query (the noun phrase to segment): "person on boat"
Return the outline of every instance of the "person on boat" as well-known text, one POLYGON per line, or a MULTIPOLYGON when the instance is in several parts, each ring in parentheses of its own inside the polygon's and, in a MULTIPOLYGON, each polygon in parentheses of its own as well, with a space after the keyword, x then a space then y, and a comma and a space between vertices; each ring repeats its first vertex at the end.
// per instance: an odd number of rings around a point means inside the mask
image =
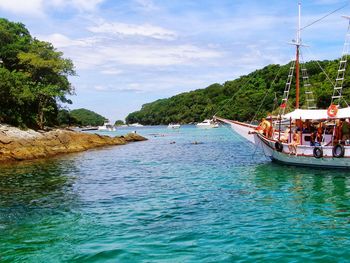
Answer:
POLYGON ((336 124, 334 130, 334 139, 333 141, 335 145, 339 143, 340 143, 340 142, 342 138, 342 122, 339 118, 336 122, 336 124))
POLYGON ((273 136, 275 132, 275 130, 272 124, 272 120, 267 121, 269 122, 269 127, 267 131, 267 135, 265 135, 269 138, 273 138, 273 136))
POLYGON ((297 119, 296 122, 296 128, 297 126, 296 131, 301 132, 303 129, 303 123, 301 119, 297 119))
POLYGON ((343 119, 342 122, 342 130, 341 128, 342 134, 342 141, 345 141, 350 139, 350 126, 348 121, 343 119))
POLYGON ((312 128, 310 120, 306 120, 303 125, 303 133, 310 133, 312 132, 312 128))
POLYGON ((293 154, 297 155, 297 146, 300 145, 300 136, 297 131, 294 131, 292 137, 292 141, 288 146, 289 150, 289 154, 293 154))
POLYGON ((281 135, 279 140, 281 141, 279 142, 285 143, 289 142, 288 141, 290 130, 289 128, 286 128, 283 134, 281 135))
POLYGON ((303 125, 302 132, 305 133, 309 133, 309 131, 307 127, 306 123, 303 123, 303 125))
POLYGON ((316 146, 316 132, 312 132, 310 136, 310 146, 316 146))
POLYGON ((321 121, 317 127, 315 141, 315 145, 317 146, 321 145, 323 138, 323 133, 324 131, 323 124, 321 121))
POLYGON ((258 130, 262 131, 263 135, 265 135, 267 138, 270 130, 271 124, 271 123, 264 118, 262 118, 262 120, 259 125, 258 128, 258 130))
POLYGON ((325 134, 333 134, 333 127, 331 125, 327 125, 325 129, 325 134))

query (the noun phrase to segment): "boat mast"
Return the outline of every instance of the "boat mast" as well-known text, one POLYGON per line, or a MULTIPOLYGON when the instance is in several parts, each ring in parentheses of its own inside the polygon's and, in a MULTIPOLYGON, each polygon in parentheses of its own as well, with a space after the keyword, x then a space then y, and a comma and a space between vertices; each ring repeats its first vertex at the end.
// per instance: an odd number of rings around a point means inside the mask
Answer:
POLYGON ((296 48, 296 58, 295 62, 296 76, 296 103, 295 108, 298 109, 299 109, 299 95, 300 91, 299 74, 299 50, 301 43, 300 34, 301 16, 301 4, 299 1, 298 6, 298 22, 297 35, 296 44, 295 42, 296 48))

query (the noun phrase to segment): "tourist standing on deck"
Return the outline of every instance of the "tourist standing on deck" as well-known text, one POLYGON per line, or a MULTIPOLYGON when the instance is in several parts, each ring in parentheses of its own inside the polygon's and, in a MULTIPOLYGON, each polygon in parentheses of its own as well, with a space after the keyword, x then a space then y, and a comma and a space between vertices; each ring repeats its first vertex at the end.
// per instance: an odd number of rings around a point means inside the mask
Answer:
POLYGON ((342 126, 342 141, 344 141, 350 139, 350 126, 348 120, 348 119, 344 120, 343 119, 342 126))
POLYGON ((342 122, 339 118, 336 122, 335 128, 334 131, 334 144, 336 144, 340 143, 340 142, 342 138, 342 122))
POLYGON ((267 138, 270 131, 271 123, 264 118, 262 118, 262 120, 260 124, 259 125, 259 126, 263 132, 263 133, 267 138))
POLYGON ((293 154, 297 155, 297 146, 300 145, 300 136, 298 132, 294 130, 292 138, 292 142, 288 145, 289 150, 289 154, 293 154))

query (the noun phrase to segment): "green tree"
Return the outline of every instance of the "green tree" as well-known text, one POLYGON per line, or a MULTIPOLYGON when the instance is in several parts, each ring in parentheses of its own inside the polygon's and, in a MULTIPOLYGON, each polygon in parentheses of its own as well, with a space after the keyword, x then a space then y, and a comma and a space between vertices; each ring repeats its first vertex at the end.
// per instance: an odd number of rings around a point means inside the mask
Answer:
POLYGON ((0 116, 1 120, 17 126, 25 126, 42 128, 46 125, 53 125, 57 123, 57 116, 60 103, 72 103, 66 97, 66 95, 71 95, 75 92, 68 80, 68 76, 75 74, 73 64, 71 60, 63 58, 63 54, 59 52, 49 43, 38 40, 32 37, 23 24, 11 22, 2 18, 0 20, 0 57, 3 61, 0 72, 2 92, 1 93, 3 101, 0 102, 0 116))
POLYGON ((75 75, 75 74, 71 60, 62 58, 63 53, 57 51, 50 43, 39 41, 34 39, 30 46, 29 52, 19 52, 18 56, 19 63, 27 73, 34 84, 32 91, 36 98, 37 106, 37 124, 42 129, 46 121, 45 117, 56 112, 57 110, 57 101, 72 103, 66 99, 66 95, 73 95, 73 90, 72 86, 68 80, 68 75, 75 75))
POLYGON ((124 125, 124 121, 122 120, 118 120, 114 122, 116 123, 113 125, 118 126, 124 125))
POLYGON ((70 114, 73 117, 80 123, 84 126, 98 126, 103 125, 103 124, 107 119, 104 117, 92 111, 86 109, 80 108, 82 109, 76 109, 71 111, 70 114))
POLYGON ((70 114, 69 110, 65 109, 61 109, 58 111, 57 118, 58 125, 63 126, 81 125, 81 123, 75 118, 70 114))

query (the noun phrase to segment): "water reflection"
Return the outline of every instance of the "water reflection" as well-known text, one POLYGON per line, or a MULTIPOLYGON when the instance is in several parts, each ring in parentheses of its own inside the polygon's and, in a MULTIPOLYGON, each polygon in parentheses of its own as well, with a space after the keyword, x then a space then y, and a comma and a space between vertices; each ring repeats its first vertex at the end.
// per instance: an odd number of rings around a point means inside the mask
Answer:
POLYGON ((75 178, 72 174, 77 169, 73 159, 69 160, 52 159, 39 161, 21 163, 13 165, 2 165, 0 175, 0 223, 10 222, 14 222, 25 217, 36 215, 43 213, 54 213, 69 210, 76 202, 77 197, 73 190, 75 178))
POLYGON ((295 209, 304 214, 311 213, 329 217, 350 217, 350 203, 349 201, 350 193, 349 189, 350 185, 349 171, 305 168, 279 165, 279 164, 270 163, 256 166, 253 172, 255 185, 257 189, 268 191, 275 200, 279 199, 284 200, 286 208, 295 209))

